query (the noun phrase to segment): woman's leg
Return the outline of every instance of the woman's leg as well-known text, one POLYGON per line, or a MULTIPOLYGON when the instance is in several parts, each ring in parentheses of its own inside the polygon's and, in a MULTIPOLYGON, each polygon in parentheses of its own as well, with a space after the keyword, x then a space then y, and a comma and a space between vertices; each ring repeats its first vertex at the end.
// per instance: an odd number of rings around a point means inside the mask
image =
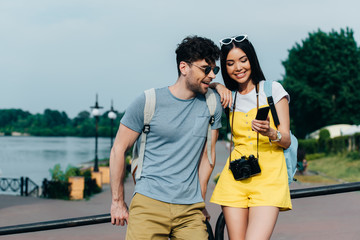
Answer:
POLYGON ((246 235, 246 231, 248 223, 248 218, 249 210, 246 208, 238 208, 222 206, 222 210, 224 214, 227 229, 229 238, 231 240, 244 240, 246 235))
POLYGON ((261 206, 257 207, 253 207, 249 208, 249 214, 248 227, 246 233, 246 240, 266 240, 270 239, 276 223, 278 216, 279 212, 279 208, 271 206, 261 206))

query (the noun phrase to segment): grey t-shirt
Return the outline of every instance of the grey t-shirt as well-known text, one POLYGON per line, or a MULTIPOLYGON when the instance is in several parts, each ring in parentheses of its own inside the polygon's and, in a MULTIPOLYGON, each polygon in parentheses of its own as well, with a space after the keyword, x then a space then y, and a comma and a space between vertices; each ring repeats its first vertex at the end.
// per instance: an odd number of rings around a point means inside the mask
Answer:
MULTIPOLYGON (((195 98, 187 100, 179 99, 172 95, 168 87, 156 89, 156 101, 155 112, 150 124, 150 132, 148 132, 143 164, 143 170, 141 174, 141 178, 136 182, 135 193, 139 193, 154 199, 169 203, 180 204, 191 204, 203 201, 199 182, 198 171, 198 164, 203 148, 205 142, 210 115, 204 96, 199 94, 195 98)), ((141 94, 128 108, 120 123, 137 132, 141 133, 144 123, 144 115, 145 95, 141 94)), ((216 93, 217 104, 215 115, 215 122, 212 126, 212 129, 217 129, 221 127, 221 118, 222 110, 220 102, 220 97, 216 93)))

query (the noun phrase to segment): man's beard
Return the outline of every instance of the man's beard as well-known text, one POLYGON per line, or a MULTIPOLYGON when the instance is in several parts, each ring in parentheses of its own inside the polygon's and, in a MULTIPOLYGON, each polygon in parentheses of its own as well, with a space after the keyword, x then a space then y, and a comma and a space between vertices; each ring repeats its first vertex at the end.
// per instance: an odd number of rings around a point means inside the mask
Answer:
POLYGON ((188 88, 188 89, 197 94, 200 94, 205 95, 207 93, 208 89, 209 88, 204 89, 202 86, 202 83, 198 84, 194 84, 188 81, 187 80, 186 84, 188 88))

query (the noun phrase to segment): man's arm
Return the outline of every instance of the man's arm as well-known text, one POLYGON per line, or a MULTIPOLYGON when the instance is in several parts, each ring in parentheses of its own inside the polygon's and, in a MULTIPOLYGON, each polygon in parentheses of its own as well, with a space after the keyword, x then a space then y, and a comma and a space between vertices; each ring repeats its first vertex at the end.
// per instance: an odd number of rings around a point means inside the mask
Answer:
POLYGON ((114 224, 124 226, 128 219, 128 211, 127 206, 124 200, 124 187, 125 165, 125 155, 127 150, 133 145, 140 134, 121 124, 120 125, 113 146, 111 150, 109 163, 110 163, 111 192, 112 193, 111 214, 111 222, 114 226, 114 224))
MULTIPOLYGON (((217 130, 212 130, 212 131, 211 137, 212 135, 211 143, 211 153, 213 165, 210 165, 210 164, 207 153, 207 141, 205 141, 205 144, 202 155, 200 160, 199 167, 198 172, 199 170, 199 178, 202 196, 204 200, 205 202, 205 200, 207 189, 208 182, 216 162, 216 155, 215 146, 218 138, 219 132, 218 128, 217 130)), ((206 209, 206 207, 203 211, 203 213, 207 220, 209 220, 210 216, 206 209)))
POLYGON ((213 170, 214 166, 216 162, 216 157, 215 146, 218 138, 219 132, 218 128, 217 130, 212 130, 211 149, 211 153, 213 165, 210 165, 210 164, 207 153, 207 143, 205 143, 205 144, 199 165, 199 177, 202 195, 203 199, 205 200, 206 193, 207 189, 207 185, 211 174, 213 170))

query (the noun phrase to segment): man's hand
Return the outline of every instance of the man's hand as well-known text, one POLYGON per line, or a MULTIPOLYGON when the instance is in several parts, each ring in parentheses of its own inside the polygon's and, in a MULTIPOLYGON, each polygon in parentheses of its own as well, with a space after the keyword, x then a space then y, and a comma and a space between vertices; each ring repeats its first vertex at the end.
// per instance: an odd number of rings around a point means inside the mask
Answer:
POLYGON ((111 205, 111 211, 110 209, 111 215, 111 222, 114 226, 116 224, 118 227, 119 225, 124 226, 126 223, 127 225, 128 217, 129 217, 128 208, 125 202, 121 203, 114 201, 113 201, 111 205))
POLYGON ((202 212, 204 215, 207 221, 208 220, 209 221, 211 217, 207 210, 206 209, 205 207, 202 211, 202 212))
POLYGON ((128 207, 124 201, 124 189, 125 167, 125 154, 127 150, 131 148, 136 140, 140 134, 134 131, 122 124, 121 123, 111 150, 109 164, 110 162, 110 175, 111 191, 112 199, 110 211, 111 215, 111 223, 114 225, 119 225, 123 226, 127 223, 129 215, 128 211, 128 207))

